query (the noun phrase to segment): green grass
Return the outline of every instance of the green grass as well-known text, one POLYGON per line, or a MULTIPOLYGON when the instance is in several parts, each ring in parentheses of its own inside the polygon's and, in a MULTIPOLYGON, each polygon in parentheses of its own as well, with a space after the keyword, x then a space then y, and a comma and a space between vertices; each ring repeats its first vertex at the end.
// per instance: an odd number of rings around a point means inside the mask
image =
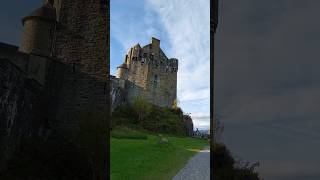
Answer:
POLYGON ((122 128, 118 128, 111 131, 111 137, 121 139, 147 139, 147 135, 143 133, 136 130, 134 130, 124 127, 120 127, 122 128))
POLYGON ((147 139, 136 139, 132 138, 128 139, 122 138, 115 138, 111 136, 111 166, 110 170, 111 174, 111 180, 128 180, 126 179, 135 180, 165 180, 170 179, 183 167, 190 157, 196 153, 196 152, 191 149, 201 149, 209 144, 204 140, 186 137, 182 137, 164 136, 169 140, 168 144, 158 144, 158 136, 142 133, 147 136, 147 139))

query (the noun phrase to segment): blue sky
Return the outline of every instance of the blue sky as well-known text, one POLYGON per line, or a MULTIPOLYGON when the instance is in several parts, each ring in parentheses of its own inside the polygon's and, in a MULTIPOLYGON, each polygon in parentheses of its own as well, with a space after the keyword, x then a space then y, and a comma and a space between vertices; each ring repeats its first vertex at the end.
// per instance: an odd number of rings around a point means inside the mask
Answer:
POLYGON ((124 57, 129 48, 138 42, 142 46, 150 43, 151 37, 155 37, 161 40, 161 48, 169 58, 176 58, 179 60, 178 83, 178 98, 180 105, 184 112, 191 113, 195 127, 201 129, 208 129, 210 122, 209 116, 210 108, 209 100, 210 94, 209 88, 210 86, 210 63, 209 65, 210 50, 209 35, 210 31, 209 20, 210 16, 209 11, 209 0, 111 0, 111 23, 110 27, 111 31, 111 66, 110 64, 111 74, 115 75, 116 71, 116 67, 124 61, 124 57))

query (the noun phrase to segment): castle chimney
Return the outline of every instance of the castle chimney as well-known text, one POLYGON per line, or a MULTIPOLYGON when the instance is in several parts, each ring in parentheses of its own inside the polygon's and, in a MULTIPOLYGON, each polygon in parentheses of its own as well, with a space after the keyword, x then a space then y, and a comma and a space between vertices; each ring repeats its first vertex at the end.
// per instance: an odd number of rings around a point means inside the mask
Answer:
POLYGON ((156 55, 158 55, 160 50, 160 40, 153 37, 152 38, 151 42, 152 46, 152 52, 156 55))

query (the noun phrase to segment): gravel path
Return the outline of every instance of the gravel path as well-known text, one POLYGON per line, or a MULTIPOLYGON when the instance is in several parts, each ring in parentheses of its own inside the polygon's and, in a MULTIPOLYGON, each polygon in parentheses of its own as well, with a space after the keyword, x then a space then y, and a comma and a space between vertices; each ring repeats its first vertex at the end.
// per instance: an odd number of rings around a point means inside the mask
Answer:
POLYGON ((184 168, 179 171, 177 175, 172 179, 175 180, 210 180, 210 152, 209 147, 208 147, 203 150, 202 150, 190 159, 184 168))

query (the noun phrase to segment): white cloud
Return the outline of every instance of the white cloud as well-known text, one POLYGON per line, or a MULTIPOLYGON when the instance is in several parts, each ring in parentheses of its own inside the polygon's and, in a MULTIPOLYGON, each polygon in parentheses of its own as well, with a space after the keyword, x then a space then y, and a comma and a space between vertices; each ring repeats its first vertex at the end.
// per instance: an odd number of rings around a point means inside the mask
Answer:
MULTIPOLYGON (((209 39, 210 31, 210 8, 210 0, 146 0, 146 4, 147 8, 158 13, 160 18, 169 37, 168 38, 172 47, 171 52, 171 56, 179 59, 178 84, 178 97, 180 100, 180 105, 184 111, 194 113, 202 113, 209 116, 210 108, 209 110, 210 105, 209 101, 210 97, 209 86, 210 88, 210 43, 209 39), (191 101, 201 101, 201 107, 196 106, 192 107, 187 104, 191 101)), ((209 128, 209 118, 204 121, 200 121, 200 119, 193 115, 192 116, 195 125, 205 125, 209 128)))
POLYGON ((195 128, 204 129, 208 129, 208 128, 210 125, 210 116, 206 113, 192 113, 191 115, 193 119, 194 126, 195 128))

